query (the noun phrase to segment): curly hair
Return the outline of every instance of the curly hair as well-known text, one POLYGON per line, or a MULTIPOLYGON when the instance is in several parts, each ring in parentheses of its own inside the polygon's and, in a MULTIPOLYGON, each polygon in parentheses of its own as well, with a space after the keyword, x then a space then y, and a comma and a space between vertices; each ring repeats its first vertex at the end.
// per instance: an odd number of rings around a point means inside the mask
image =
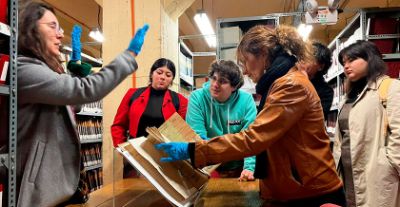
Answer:
POLYGON ((312 57, 311 46, 305 43, 302 38, 294 27, 290 26, 282 25, 274 29, 269 26, 265 25, 257 25, 250 29, 242 38, 238 47, 237 52, 237 60, 240 62, 244 62, 246 53, 250 53, 257 57, 264 55, 266 56, 266 63, 270 63, 276 56, 282 52, 285 52, 296 57, 298 61, 309 61, 312 57))
POLYGON ((235 88, 238 89, 244 84, 244 80, 243 75, 238 65, 234 62, 230 60, 220 60, 218 61, 214 61, 210 66, 209 72, 208 76, 210 77, 214 75, 214 73, 218 73, 219 76, 227 79, 230 81, 230 85, 235 88))

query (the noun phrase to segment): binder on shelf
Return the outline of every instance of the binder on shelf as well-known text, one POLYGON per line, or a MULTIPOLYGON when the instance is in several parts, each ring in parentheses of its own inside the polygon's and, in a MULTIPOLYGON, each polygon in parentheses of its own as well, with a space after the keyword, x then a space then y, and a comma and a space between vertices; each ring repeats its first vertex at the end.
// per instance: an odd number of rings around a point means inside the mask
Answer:
POLYGON ((0 22, 7 24, 8 24, 8 0, 0 0, 0 22))
POLYGON ((388 70, 386 74, 387 75, 391 77, 391 78, 395 78, 396 79, 400 78, 400 61, 389 61, 391 62, 386 62, 387 66, 388 66, 388 70))
POLYGON ((92 192, 101 188, 103 180, 102 173, 102 135, 103 131, 102 122, 102 101, 98 101, 89 103, 74 107, 79 112, 75 114, 78 115, 76 120, 77 126, 77 131, 80 139, 81 147, 81 161, 83 164, 86 175, 85 179, 88 184, 91 193, 92 192))
MULTIPOLYGON (((371 35, 385 35, 396 34, 396 29, 399 26, 397 18, 383 17, 377 17, 373 18, 368 18, 369 27, 367 31, 371 35)), ((368 41, 374 42, 382 54, 388 53, 392 53, 396 50, 395 39, 373 39, 368 41)))
POLYGON ((9 66, 9 56, 4 54, 0 54, 0 84, 5 84, 6 82, 7 75, 9 66))
POLYGON ((126 142, 119 145, 117 149, 129 162, 133 166, 147 179, 152 183, 157 190, 170 202, 177 206, 191 206, 204 188, 208 180, 210 172, 216 168, 216 166, 210 167, 206 169, 196 169, 187 161, 181 161, 166 163, 160 162, 160 158, 167 156, 163 152, 154 148, 154 144, 172 141, 181 141, 188 142, 202 140, 186 123, 177 113, 172 116, 161 126, 158 129, 154 127, 145 129, 150 134, 146 137, 142 137, 131 139, 126 142))

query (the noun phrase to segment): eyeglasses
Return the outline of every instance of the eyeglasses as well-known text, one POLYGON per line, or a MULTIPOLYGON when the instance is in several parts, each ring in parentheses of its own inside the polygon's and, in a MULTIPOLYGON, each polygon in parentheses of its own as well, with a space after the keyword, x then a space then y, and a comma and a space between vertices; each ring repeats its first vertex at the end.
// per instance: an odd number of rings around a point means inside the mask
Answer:
POLYGON ((212 83, 213 82, 217 82, 219 85, 230 84, 230 81, 225 78, 219 78, 219 79, 215 76, 214 75, 209 77, 212 83))
POLYGON ((55 22, 48 22, 46 23, 38 23, 41 24, 45 24, 47 25, 51 28, 58 34, 62 35, 64 34, 64 30, 55 22))

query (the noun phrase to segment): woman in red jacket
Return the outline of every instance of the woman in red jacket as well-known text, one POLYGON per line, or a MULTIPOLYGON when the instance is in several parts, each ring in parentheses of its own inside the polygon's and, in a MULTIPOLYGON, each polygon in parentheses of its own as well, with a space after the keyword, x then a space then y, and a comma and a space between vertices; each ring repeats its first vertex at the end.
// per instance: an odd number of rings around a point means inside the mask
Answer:
MULTIPOLYGON (((115 147, 131 138, 147 136, 147 132, 144 130, 148 127, 158 127, 177 111, 182 118, 185 118, 186 114, 188 100, 182 95, 168 89, 172 84, 175 74, 175 66, 172 61, 164 58, 160 58, 154 62, 150 70, 149 78, 149 86, 142 88, 133 88, 129 89, 122 100, 115 116, 111 131, 114 147, 115 147)), ((130 165, 124 165, 124 177, 135 177, 135 173, 130 165)))

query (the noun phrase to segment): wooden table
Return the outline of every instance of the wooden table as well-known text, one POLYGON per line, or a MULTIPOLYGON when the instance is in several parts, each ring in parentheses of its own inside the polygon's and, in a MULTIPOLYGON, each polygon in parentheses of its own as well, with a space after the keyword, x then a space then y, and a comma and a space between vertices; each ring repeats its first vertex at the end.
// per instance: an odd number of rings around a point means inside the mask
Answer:
MULTIPOLYGON (((240 207, 257 207, 262 206, 262 201, 258 195, 259 190, 258 181, 250 182, 238 182, 237 179, 210 179, 205 189, 194 206, 199 207, 217 207, 221 206, 240 207)), ((114 192, 115 196, 115 206, 118 207, 122 206, 131 207, 168 207, 172 206, 148 181, 142 178, 135 178, 131 179, 126 179, 118 181, 115 184, 114 192)), ((89 207, 108 207, 113 206, 113 184, 109 184, 101 189, 95 191, 91 193, 89 201, 83 205, 69 205, 69 207, 76 207, 80 206, 89 207)))

